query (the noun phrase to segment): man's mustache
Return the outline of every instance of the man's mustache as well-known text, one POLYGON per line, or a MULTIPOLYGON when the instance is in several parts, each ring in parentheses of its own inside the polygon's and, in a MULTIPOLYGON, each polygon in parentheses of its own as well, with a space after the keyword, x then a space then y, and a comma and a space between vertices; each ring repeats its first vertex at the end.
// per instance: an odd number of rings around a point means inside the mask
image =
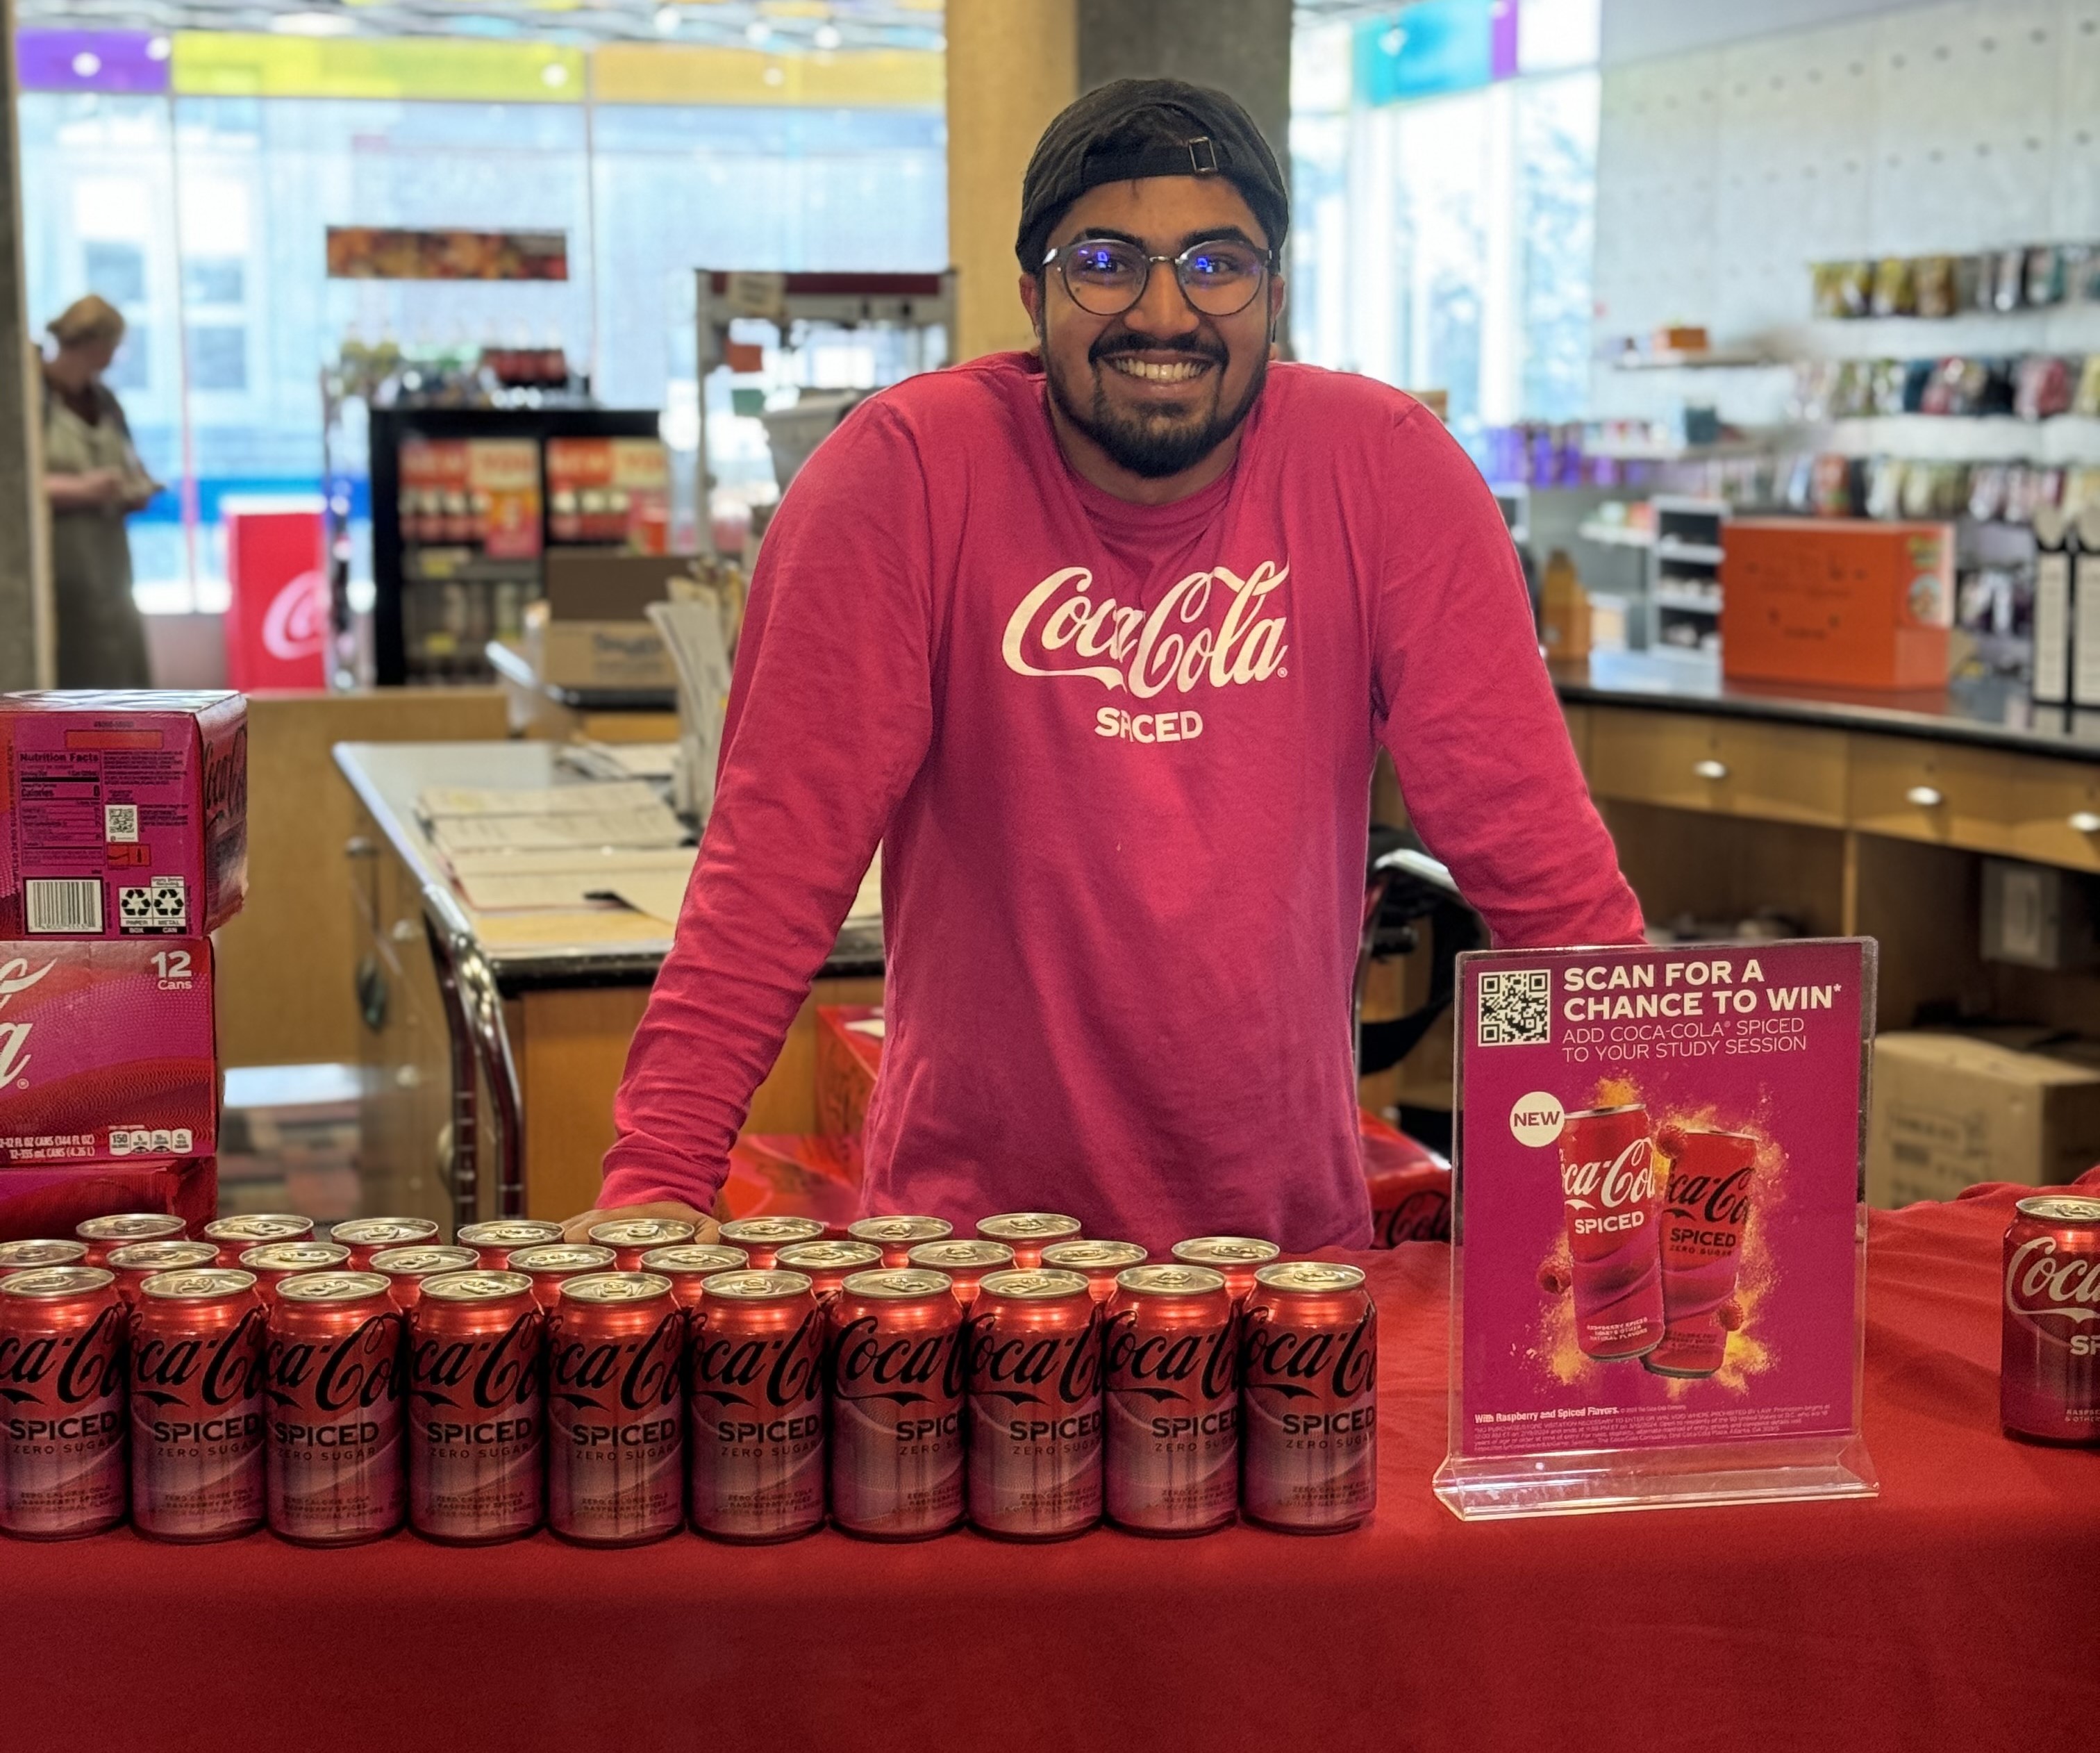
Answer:
POLYGON ((1229 353, 1221 342, 1198 333, 1169 338, 1148 338, 1125 330, 1103 336, 1089 348, 1089 363, 1098 363, 1118 356, 1149 352, 1168 351, 1190 354, 1222 366, 1229 363, 1229 353))

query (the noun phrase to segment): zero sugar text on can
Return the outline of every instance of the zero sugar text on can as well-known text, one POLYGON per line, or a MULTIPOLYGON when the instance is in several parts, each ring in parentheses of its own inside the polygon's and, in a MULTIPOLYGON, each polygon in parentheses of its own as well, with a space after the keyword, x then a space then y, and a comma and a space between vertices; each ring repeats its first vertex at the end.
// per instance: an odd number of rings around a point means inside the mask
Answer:
POLYGON ((130 1315, 132 1521, 142 1534, 173 1542, 201 1542, 236 1538, 262 1526, 266 1514, 263 1376, 266 1314, 252 1274, 244 1270, 214 1267, 161 1273, 146 1278, 130 1315))
POLYGON ((699 1305, 706 1281, 721 1273, 747 1269, 749 1258, 742 1249, 718 1243, 689 1243, 673 1247, 653 1249, 642 1256, 642 1269, 665 1277, 671 1281, 674 1297, 689 1313, 699 1305))
POLYGON ((512 1251, 508 1270, 525 1274, 532 1282, 535 1298, 542 1312, 550 1317, 558 1302, 561 1283, 571 1278, 615 1269, 615 1252, 611 1247, 598 1244, 560 1243, 512 1251))
POLYGON ((751 1269, 770 1270, 776 1265, 779 1250, 783 1247, 823 1239, 826 1227, 819 1220, 796 1216, 779 1216, 733 1220, 719 1226, 721 1242, 744 1250, 751 1269))
POLYGON ((1238 1317, 1223 1275, 1207 1267, 1165 1264, 1132 1268, 1120 1274, 1105 1336, 1105 1509, 1110 1520, 1132 1532, 1182 1536, 1210 1532, 1233 1521, 1238 1500, 1238 1317))
POLYGON ((971 1526, 989 1534, 1019 1540, 1052 1540, 1074 1536, 1100 1521, 1102 1512, 1102 1312, 1082 1274, 1050 1268, 995 1272, 982 1279, 968 1327, 969 1418, 967 1499, 971 1526))
POLYGON ((474 1269, 438 1274, 422 1281, 422 1292, 409 1314, 409 1521, 419 1535, 449 1544, 483 1544, 520 1538, 540 1526, 544 1498, 542 1372, 543 1318, 525 1274, 474 1269))
POLYGON ((122 1521, 126 1509, 125 1314, 110 1271, 64 1264, 18 1271, 0 1279, 0 1530, 19 1538, 55 1539, 95 1534, 122 1521))
POLYGON ((958 1526, 964 1515, 965 1353, 961 1338, 963 1312, 946 1274, 913 1268, 855 1274, 831 1305, 828 1379, 832 1411, 829 1469, 832 1519, 842 1530, 872 1539, 907 1540, 929 1538, 958 1526))
POLYGON ((1106 1305, 1114 1296, 1117 1276, 1123 1271, 1148 1262, 1148 1251, 1136 1243, 1117 1240, 1088 1239, 1046 1244, 1042 1252, 1042 1265, 1057 1269, 1078 1272, 1088 1280, 1091 1294, 1096 1304, 1106 1305))
POLYGON ((412 1217, 375 1217, 348 1220, 332 1225, 329 1239, 349 1249, 349 1270, 368 1271, 373 1254, 393 1247, 439 1243, 441 1239, 440 1225, 431 1219, 412 1217))
POLYGON ((139 1287, 146 1278, 161 1272, 196 1269, 214 1265, 218 1252, 215 1245, 207 1241, 184 1239, 129 1243, 110 1250, 106 1265, 116 1276, 116 1290, 128 1309, 138 1300, 139 1287))
POLYGON ((268 1468, 267 1520, 271 1531, 289 1541, 313 1545, 347 1545, 383 1538, 401 1526, 407 1500, 403 1443, 404 1318, 392 1300, 386 1278, 373 1273, 331 1270, 289 1277, 280 1283, 270 1310, 265 1374, 268 1468))
POLYGON ((613 1249, 615 1257, 615 1269, 622 1273, 639 1270, 642 1256, 655 1248, 681 1245, 691 1242, 695 1234, 695 1225, 683 1220, 646 1217, 611 1220, 593 1225, 587 1236, 590 1243, 613 1249))
POLYGON ((861 1271, 883 1269, 884 1252, 878 1244, 849 1239, 822 1241, 792 1244, 779 1250, 775 1264, 779 1269, 797 1272, 810 1277, 818 1304, 827 1304, 839 1293, 846 1278, 861 1271))
POLYGON ((826 1321, 807 1274, 783 1269, 724 1273, 711 1278, 692 1315, 686 1384, 690 1418, 690 1501, 694 1529, 726 1541, 753 1543, 790 1539, 822 1526, 826 1504, 823 1369, 826 1321))
POLYGON ((583 1275, 562 1280, 547 1329, 547 1524, 556 1535, 579 1544, 633 1546, 665 1537, 682 1527, 685 1510, 684 1411, 682 1398, 686 1321, 666 1278, 651 1273, 619 1271, 583 1275))
POLYGON ((206 1223, 201 1233, 203 1239, 212 1241, 218 1248, 218 1265, 228 1269, 239 1269, 240 1256, 249 1248, 268 1243, 309 1240, 314 1234, 313 1221, 292 1214, 268 1213, 230 1216, 206 1223))
POLYGON ((1245 1309, 1243 1340, 1242 1508, 1250 1521, 1295 1534, 1338 1532, 1359 1526, 1374 1509, 1377 1484, 1377 1314, 1359 1267, 1320 1261, 1297 1261, 1264 1265, 1245 1309))
POLYGON ((510 1253, 516 1248, 549 1245, 563 1240, 562 1225, 549 1221, 513 1218, 487 1221, 461 1226, 455 1235, 456 1244, 475 1251, 478 1265, 485 1270, 506 1270, 510 1253))
POLYGON ((1017 1264, 1014 1251, 1004 1243, 981 1239, 957 1239, 916 1245, 909 1251, 909 1269, 939 1274, 951 1280, 951 1295, 966 1314, 974 1300, 980 1280, 990 1272, 1013 1269, 1017 1264))
POLYGON ((2004 1240, 2002 1278, 2001 1420, 2007 1433, 2036 1441, 2072 1445, 2100 1444, 2100 1199, 2064 1192, 2021 1199, 2004 1240))
POLYGON ((392 1298, 404 1314, 412 1310, 419 1299, 423 1283, 431 1277, 476 1269, 480 1258, 476 1250, 463 1245, 424 1244, 376 1251, 366 1268, 387 1278, 392 1298))
POLYGON ((952 1235, 953 1225, 946 1220, 929 1216, 894 1215, 864 1217, 853 1221, 846 1227, 850 1239, 871 1243, 883 1249, 883 1267, 896 1270, 908 1266, 910 1248, 923 1243, 945 1239, 952 1235))
POLYGON ((1012 1250, 1016 1268, 1030 1269, 1041 1264, 1042 1249, 1048 1244, 1079 1238, 1083 1228, 1079 1220, 1063 1214, 1043 1212, 1022 1212, 997 1214, 981 1220, 976 1226, 978 1237, 1007 1245, 1012 1250))
POLYGON ((1277 1260, 1281 1250, 1276 1243, 1258 1239, 1234 1236, 1207 1236, 1178 1242, 1171 1250, 1172 1257, 1181 1263, 1206 1266, 1220 1273, 1236 1305, 1243 1306, 1255 1287, 1257 1269, 1277 1260))
POLYGON ((267 1308, 274 1302, 279 1284, 290 1275, 340 1269, 350 1262, 350 1249, 337 1243, 303 1241, 262 1244, 244 1251, 238 1263, 240 1269, 253 1274, 267 1308))
POLYGON ((96 1267, 107 1266, 109 1251, 134 1243, 180 1239, 188 1234, 184 1220, 168 1212, 135 1212, 110 1215, 88 1219, 77 1225, 73 1234, 87 1246, 85 1264, 96 1267))
POLYGON ((59 1266, 89 1265, 89 1244, 78 1239, 26 1239, 0 1243, 0 1276, 20 1271, 59 1266))

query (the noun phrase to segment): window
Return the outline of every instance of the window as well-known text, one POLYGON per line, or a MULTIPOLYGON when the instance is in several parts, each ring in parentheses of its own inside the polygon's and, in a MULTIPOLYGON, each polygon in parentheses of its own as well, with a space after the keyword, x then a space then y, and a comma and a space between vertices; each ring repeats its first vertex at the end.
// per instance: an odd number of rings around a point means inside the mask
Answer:
POLYGON ((245 326, 217 325, 192 325, 188 333, 188 358, 189 387, 193 393, 240 392, 248 388, 247 347, 248 333, 245 326))

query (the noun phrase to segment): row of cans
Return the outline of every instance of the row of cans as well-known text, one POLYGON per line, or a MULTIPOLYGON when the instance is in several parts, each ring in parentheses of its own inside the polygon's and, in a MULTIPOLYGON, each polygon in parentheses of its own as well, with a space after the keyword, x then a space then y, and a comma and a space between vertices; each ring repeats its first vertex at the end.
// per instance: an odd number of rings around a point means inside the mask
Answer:
POLYGON ((262 1526, 308 1544, 354 1543, 408 1526, 435 1540, 478 1544, 523 1536, 541 1525, 584 1544, 634 1544, 692 1526, 735 1542, 788 1539, 826 1521, 871 1539, 925 1539, 962 1523, 1015 1539, 1063 1539, 1107 1519, 1147 1534, 1202 1534, 1236 1517, 1309 1533, 1356 1526, 1376 1495, 1376 1316, 1356 1267, 1277 1260, 1274 1245, 1245 1238, 1200 1238, 1158 1265, 1130 1243, 1080 1239, 1043 1213, 1032 1237, 953 1239, 935 1219, 877 1218, 844 1241, 745 1235, 753 1248, 672 1240, 650 1220, 589 1244, 549 1243, 522 1234, 384 1247, 386 1219, 256 1243, 226 1265, 217 1251, 249 1236, 126 1238, 150 1220, 104 1220, 78 1242, 9 1244, 0 1299, 0 1530, 24 1537, 69 1538, 131 1520, 142 1533, 179 1542, 232 1538, 262 1526), (468 1251, 519 1241, 495 1266, 468 1251))

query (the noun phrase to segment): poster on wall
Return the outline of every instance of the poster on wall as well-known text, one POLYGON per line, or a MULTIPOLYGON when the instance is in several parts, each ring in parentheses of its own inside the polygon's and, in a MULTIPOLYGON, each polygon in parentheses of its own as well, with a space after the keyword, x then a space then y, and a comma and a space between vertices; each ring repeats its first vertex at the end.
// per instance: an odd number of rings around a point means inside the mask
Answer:
POLYGON ((333 279, 561 281, 569 278, 566 236, 561 232, 409 229, 399 227, 329 227, 325 234, 327 275, 333 279))
POLYGON ((1460 957, 1449 1454, 1435 1481, 1438 1495, 1463 1519, 1776 1499, 1873 1495, 1877 1486, 1860 1431, 1864 1275, 1862 1140, 1874 1005, 1875 944, 1856 939, 1469 953, 1460 957))

